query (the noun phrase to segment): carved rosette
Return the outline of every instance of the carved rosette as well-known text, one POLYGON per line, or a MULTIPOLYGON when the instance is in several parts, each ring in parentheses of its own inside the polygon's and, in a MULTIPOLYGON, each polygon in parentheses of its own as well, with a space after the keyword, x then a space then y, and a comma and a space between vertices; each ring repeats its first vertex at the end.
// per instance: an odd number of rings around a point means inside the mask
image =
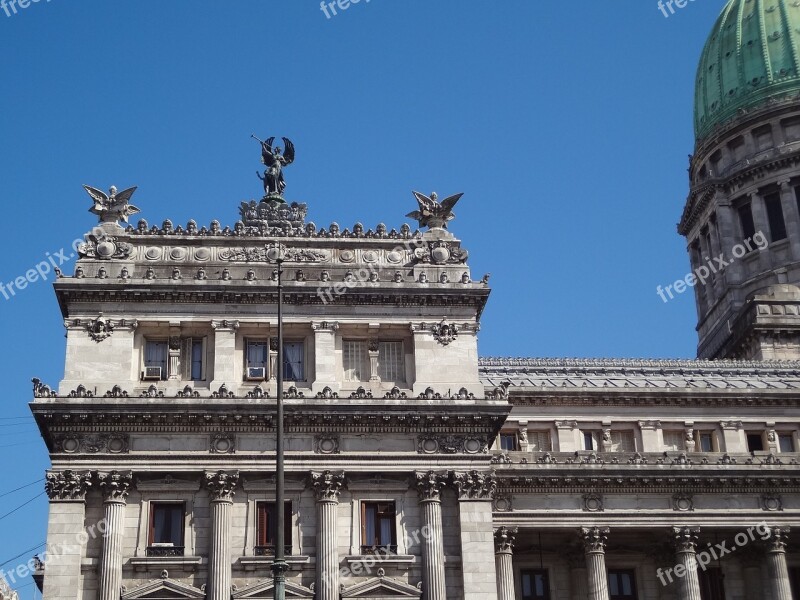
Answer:
POLYGON ((51 501, 85 501, 86 494, 91 486, 91 472, 77 472, 69 470, 46 473, 45 490, 51 501))
POLYGON ((339 495, 345 483, 345 476, 344 472, 335 473, 327 470, 326 471, 313 473, 311 475, 312 486, 315 491, 317 502, 338 502, 339 495))
POLYGON ((211 494, 211 498, 212 502, 232 502, 235 492, 235 488, 239 480, 239 472, 231 472, 219 471, 214 473, 207 472, 205 475, 205 485, 211 494))
POLYGON ((515 542, 515 537, 518 532, 518 528, 514 527, 514 528, 501 527, 494 532, 495 551, 497 555, 502 553, 509 554, 513 553, 513 550, 515 542))
POLYGON ((484 500, 490 501, 494 499, 498 488, 497 482, 494 473, 484 473, 473 470, 474 471, 455 473, 453 475, 453 482, 458 492, 459 500, 463 501, 467 501, 471 500, 475 501, 484 500))
POLYGON ((686 526, 680 527, 673 527, 673 542, 677 553, 695 553, 700 529, 696 527, 690 527, 686 526))
POLYGON ((767 546, 767 552, 772 553, 785 553, 788 540, 788 535, 790 532, 790 527, 773 527, 769 529, 770 535, 766 542, 767 546))
POLYGON ((108 503, 125 503, 126 499, 133 484, 132 472, 125 472, 111 471, 111 472, 98 474, 98 480, 100 488, 103 494, 104 501, 108 503))
POLYGON ((441 502, 441 493, 447 482, 447 476, 443 473, 437 473, 432 470, 427 472, 419 472, 415 473, 415 486, 419 494, 420 502, 441 502))
POLYGON ((579 535, 584 546, 584 551, 586 554, 593 553, 604 553, 610 531, 608 527, 584 527, 580 529, 579 535))

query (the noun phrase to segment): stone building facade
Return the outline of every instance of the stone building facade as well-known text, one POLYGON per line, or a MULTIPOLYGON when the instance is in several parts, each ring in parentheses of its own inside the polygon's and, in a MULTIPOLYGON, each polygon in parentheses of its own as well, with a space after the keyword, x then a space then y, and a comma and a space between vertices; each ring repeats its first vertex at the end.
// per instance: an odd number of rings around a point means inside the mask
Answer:
POLYGON ((800 558, 789 536, 800 523, 800 365, 798 352, 800 219, 794 195, 794 119, 800 86, 794 40, 800 30, 800 7, 783 0, 768 3, 731 0, 710 37, 698 72, 697 145, 691 168, 691 190, 680 226, 696 269, 766 226, 771 241, 697 287, 701 360, 691 361, 566 360, 479 358, 476 333, 489 295, 488 278, 471 274, 468 251, 447 227, 457 196, 443 201, 417 194, 419 228, 317 226, 307 219, 307 207, 270 198, 242 204, 235 225, 117 224, 139 210, 128 203, 133 191, 104 193, 89 187, 100 223, 86 238, 73 274, 54 283, 67 334, 64 380, 52 387, 36 379, 31 408, 52 458, 45 485, 50 501, 47 552, 40 575, 44 600, 271 599, 270 561, 277 543, 285 544, 289 565, 287 597, 323 600, 534 600, 789 600, 800 595, 800 558), (277 370, 285 377, 287 505, 274 506, 277 370), (284 246, 284 362, 276 356, 278 274, 271 250, 284 246), (289 525, 285 540, 274 538, 275 514, 282 509, 289 525))

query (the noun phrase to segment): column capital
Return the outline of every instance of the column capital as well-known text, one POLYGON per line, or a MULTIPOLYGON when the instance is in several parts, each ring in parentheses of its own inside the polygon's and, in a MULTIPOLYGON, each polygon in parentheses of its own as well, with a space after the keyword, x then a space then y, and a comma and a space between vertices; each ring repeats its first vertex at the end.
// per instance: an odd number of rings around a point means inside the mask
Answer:
POLYGON ((239 471, 233 471, 227 472, 222 470, 215 472, 205 472, 205 486, 211 494, 211 502, 232 502, 239 479, 239 471))
POLYGON ((115 470, 107 473, 98 473, 98 478, 99 486, 103 494, 104 503, 118 503, 125 504, 126 499, 133 484, 132 475, 131 471, 121 472, 115 470))
POLYGON ((474 470, 466 472, 454 472, 452 476, 453 484, 457 490, 460 501, 490 501, 494 499, 496 495, 498 487, 494 472, 481 472, 474 470))
POLYGON ((447 483, 447 477, 446 473, 437 473, 433 471, 416 472, 414 478, 414 484, 419 494, 420 503, 433 501, 441 502, 441 492, 447 483))
POLYGON ((345 476, 344 472, 334 472, 327 470, 323 472, 311 472, 311 482, 318 502, 338 502, 341 491, 345 484, 345 476))
POLYGON ((91 472, 78 472, 71 470, 65 470, 63 471, 50 471, 46 473, 45 487, 45 491, 51 501, 77 501, 84 502, 87 493, 92 484, 91 482, 92 476, 91 472))
POLYGON ((785 553, 786 545, 788 542, 788 535, 790 532, 790 527, 785 527, 778 526, 769 528, 770 537, 766 540, 767 550, 768 553, 785 553))
POLYGON ((698 535, 700 532, 700 528, 696 527, 680 526, 674 526, 672 531, 673 537, 673 542, 677 553, 695 553, 698 539, 698 535))
POLYGON ((610 531, 609 527, 582 527, 579 532, 580 537, 584 545, 584 551, 586 554, 595 553, 604 553, 610 531))
POLYGON ((512 555, 515 542, 516 535, 518 532, 518 528, 508 528, 503 526, 495 530, 494 534, 495 550, 496 555, 504 553, 512 555))

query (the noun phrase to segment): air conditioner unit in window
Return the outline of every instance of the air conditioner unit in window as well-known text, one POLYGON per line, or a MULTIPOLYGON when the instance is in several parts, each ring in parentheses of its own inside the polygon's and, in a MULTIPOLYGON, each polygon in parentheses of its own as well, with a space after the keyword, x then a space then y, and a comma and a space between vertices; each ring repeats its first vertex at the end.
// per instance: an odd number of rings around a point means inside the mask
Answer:
POLYGON ((142 378, 144 380, 162 380, 162 368, 159 366, 149 366, 145 367, 142 378))
POLYGON ((170 542, 162 542, 160 543, 155 543, 151 544, 151 547, 174 547, 174 543, 170 542))
POLYGON ((249 381, 262 381, 266 379, 266 367, 248 367, 247 372, 246 379, 249 381))

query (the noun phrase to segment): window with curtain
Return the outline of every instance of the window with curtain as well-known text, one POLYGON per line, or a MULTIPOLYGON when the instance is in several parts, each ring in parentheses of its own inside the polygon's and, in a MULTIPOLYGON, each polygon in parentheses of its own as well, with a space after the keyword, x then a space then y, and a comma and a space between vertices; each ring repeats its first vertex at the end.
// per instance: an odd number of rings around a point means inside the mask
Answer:
POLYGON ((629 430, 611 431, 611 441, 612 443, 610 451, 615 452, 635 452, 636 450, 635 439, 634 432, 629 430))
POLYGON ((537 452, 548 452, 552 450, 552 445, 549 431, 528 431, 528 438, 529 450, 537 452))
POLYGON ((364 341, 343 340, 343 360, 344 380, 350 382, 359 382, 364 381, 369 378, 364 376, 368 373, 368 367, 366 364, 366 346, 364 341))
POLYGON ((362 502, 361 507, 362 553, 367 554, 379 551, 395 553, 397 548, 395 520, 396 514, 394 502, 362 502))
POLYGON ((145 348, 144 361, 145 367, 161 367, 161 379, 165 381, 168 377, 168 343, 164 341, 147 340, 145 343, 145 348))
POLYGON ((682 451, 686 449, 685 442, 685 432, 682 430, 665 430, 663 433, 664 449, 668 451, 682 451))
POLYGON ((191 379, 194 381, 198 381, 204 379, 203 366, 204 344, 202 339, 191 339, 191 379))
POLYGON ((400 341, 387 341, 379 343, 379 354, 378 358, 379 376, 383 382, 397 382, 405 380, 404 357, 403 343, 400 341))
POLYGON ((148 555, 153 556, 182 556, 184 548, 184 529, 185 507, 184 503, 150 503, 150 523, 148 555))
POLYGON ((518 451, 518 438, 517 434, 513 433, 501 433, 499 437, 500 445, 500 449, 504 451, 518 451))
POLYGON ((247 345, 247 353, 246 355, 248 368, 262 368, 267 369, 269 360, 269 343, 265 340, 248 340, 247 345))
POLYGON ((283 358, 284 366, 284 372, 283 376, 286 381, 304 381, 304 346, 303 342, 284 342, 283 347, 284 354, 283 358))
MULTIPOLYGON (((277 521, 276 504, 273 502, 259 502, 257 505, 257 542, 255 550, 255 555, 261 555, 274 554, 276 539, 277 521)), ((286 555, 291 554, 292 544, 292 534, 291 519, 292 515, 291 502, 286 501, 284 505, 284 544, 286 555)))

